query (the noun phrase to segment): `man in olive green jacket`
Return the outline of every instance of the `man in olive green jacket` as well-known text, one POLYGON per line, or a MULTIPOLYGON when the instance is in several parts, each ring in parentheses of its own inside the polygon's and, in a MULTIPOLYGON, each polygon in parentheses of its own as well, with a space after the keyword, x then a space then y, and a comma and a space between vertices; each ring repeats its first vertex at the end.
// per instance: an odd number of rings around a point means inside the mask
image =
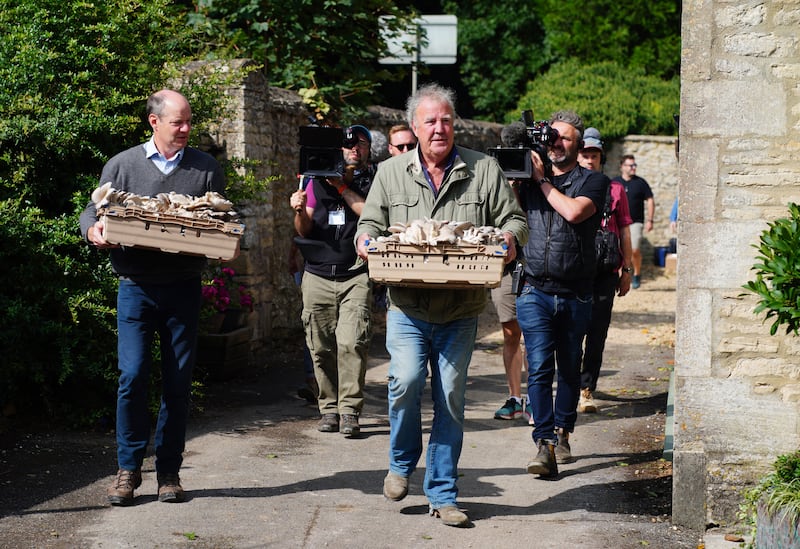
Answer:
MULTIPOLYGON (((408 493, 408 479, 415 469, 422 452, 421 399, 430 362, 434 415, 426 460, 426 471, 423 487, 430 504, 430 512, 449 526, 469 526, 469 519, 457 506, 457 467, 462 447, 466 380, 477 331, 478 317, 487 302, 486 289, 413 288, 390 286, 386 329, 386 345, 391 357, 389 374, 390 464, 384 483, 384 497, 396 501, 403 499, 408 493)), ((443 221, 468 221, 478 226, 489 225, 501 228, 508 253, 507 262, 515 260, 517 246, 526 243, 528 233, 527 222, 498 163, 487 155, 454 145, 455 102, 453 92, 436 84, 430 84, 419 89, 408 101, 407 117, 418 140, 418 148, 382 162, 361 213, 356 240, 358 255, 367 260, 367 242, 385 233, 389 225, 427 218, 443 221)))

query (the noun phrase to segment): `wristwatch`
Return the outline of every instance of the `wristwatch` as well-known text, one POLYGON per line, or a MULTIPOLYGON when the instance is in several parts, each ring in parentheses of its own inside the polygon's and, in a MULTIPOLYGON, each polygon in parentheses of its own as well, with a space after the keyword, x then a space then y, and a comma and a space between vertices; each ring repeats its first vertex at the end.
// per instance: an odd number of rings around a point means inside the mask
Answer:
POLYGON ((622 272, 627 273, 631 273, 633 272, 633 268, 631 267, 622 267, 622 272))
POLYGON ((540 186, 544 184, 545 183, 550 183, 550 181, 548 178, 544 177, 538 181, 538 182, 540 186))

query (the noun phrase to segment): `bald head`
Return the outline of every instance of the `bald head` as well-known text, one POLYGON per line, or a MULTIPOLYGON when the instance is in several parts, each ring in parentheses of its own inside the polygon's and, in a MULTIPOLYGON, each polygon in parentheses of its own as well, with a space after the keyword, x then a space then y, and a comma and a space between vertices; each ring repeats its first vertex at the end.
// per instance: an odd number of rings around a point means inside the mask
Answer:
POLYGON ((188 101, 181 93, 171 90, 161 90, 148 97, 147 108, 148 121, 153 131, 154 143, 161 154, 170 159, 182 149, 187 146, 191 127, 192 112, 188 101))

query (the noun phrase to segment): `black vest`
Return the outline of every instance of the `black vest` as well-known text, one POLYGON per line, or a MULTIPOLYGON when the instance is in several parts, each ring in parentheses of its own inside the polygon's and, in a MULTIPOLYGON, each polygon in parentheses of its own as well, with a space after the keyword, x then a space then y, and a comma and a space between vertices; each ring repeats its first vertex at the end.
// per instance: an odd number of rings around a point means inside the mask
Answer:
MULTIPOLYGON (((296 238, 295 241, 305 261, 305 271, 327 278, 348 278, 366 271, 366 266, 351 270, 357 259, 357 255, 354 243, 357 225, 359 218, 346 204, 344 199, 335 188, 323 180, 314 178, 308 184, 313 186, 316 203, 312 218, 313 228, 307 238, 296 238), (330 224, 330 213, 340 211, 344 216, 344 224, 330 224)), ((350 190, 366 198, 374 176, 374 169, 370 168, 357 174, 349 186, 350 190)))
MULTIPOLYGON (((536 182, 522 186, 521 197, 529 228, 529 239, 524 249, 526 279, 535 286, 546 291, 556 288, 568 288, 574 291, 582 291, 580 281, 588 281, 590 290, 596 267, 594 242, 599 218, 597 214, 578 224, 571 224, 553 209, 538 187, 536 182)), ((572 198, 576 197, 592 172, 577 165, 556 189, 572 198)))

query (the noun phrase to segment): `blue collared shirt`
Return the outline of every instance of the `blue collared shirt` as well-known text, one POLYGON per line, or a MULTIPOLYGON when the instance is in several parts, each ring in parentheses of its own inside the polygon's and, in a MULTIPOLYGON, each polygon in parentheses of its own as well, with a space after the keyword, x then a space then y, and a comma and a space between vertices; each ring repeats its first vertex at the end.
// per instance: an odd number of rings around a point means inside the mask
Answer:
POLYGON ((178 151, 172 159, 166 159, 163 154, 161 154, 155 146, 152 136, 151 139, 143 145, 148 159, 152 160, 155 165, 162 173, 167 174, 174 170, 182 158, 184 150, 182 149, 178 151))

